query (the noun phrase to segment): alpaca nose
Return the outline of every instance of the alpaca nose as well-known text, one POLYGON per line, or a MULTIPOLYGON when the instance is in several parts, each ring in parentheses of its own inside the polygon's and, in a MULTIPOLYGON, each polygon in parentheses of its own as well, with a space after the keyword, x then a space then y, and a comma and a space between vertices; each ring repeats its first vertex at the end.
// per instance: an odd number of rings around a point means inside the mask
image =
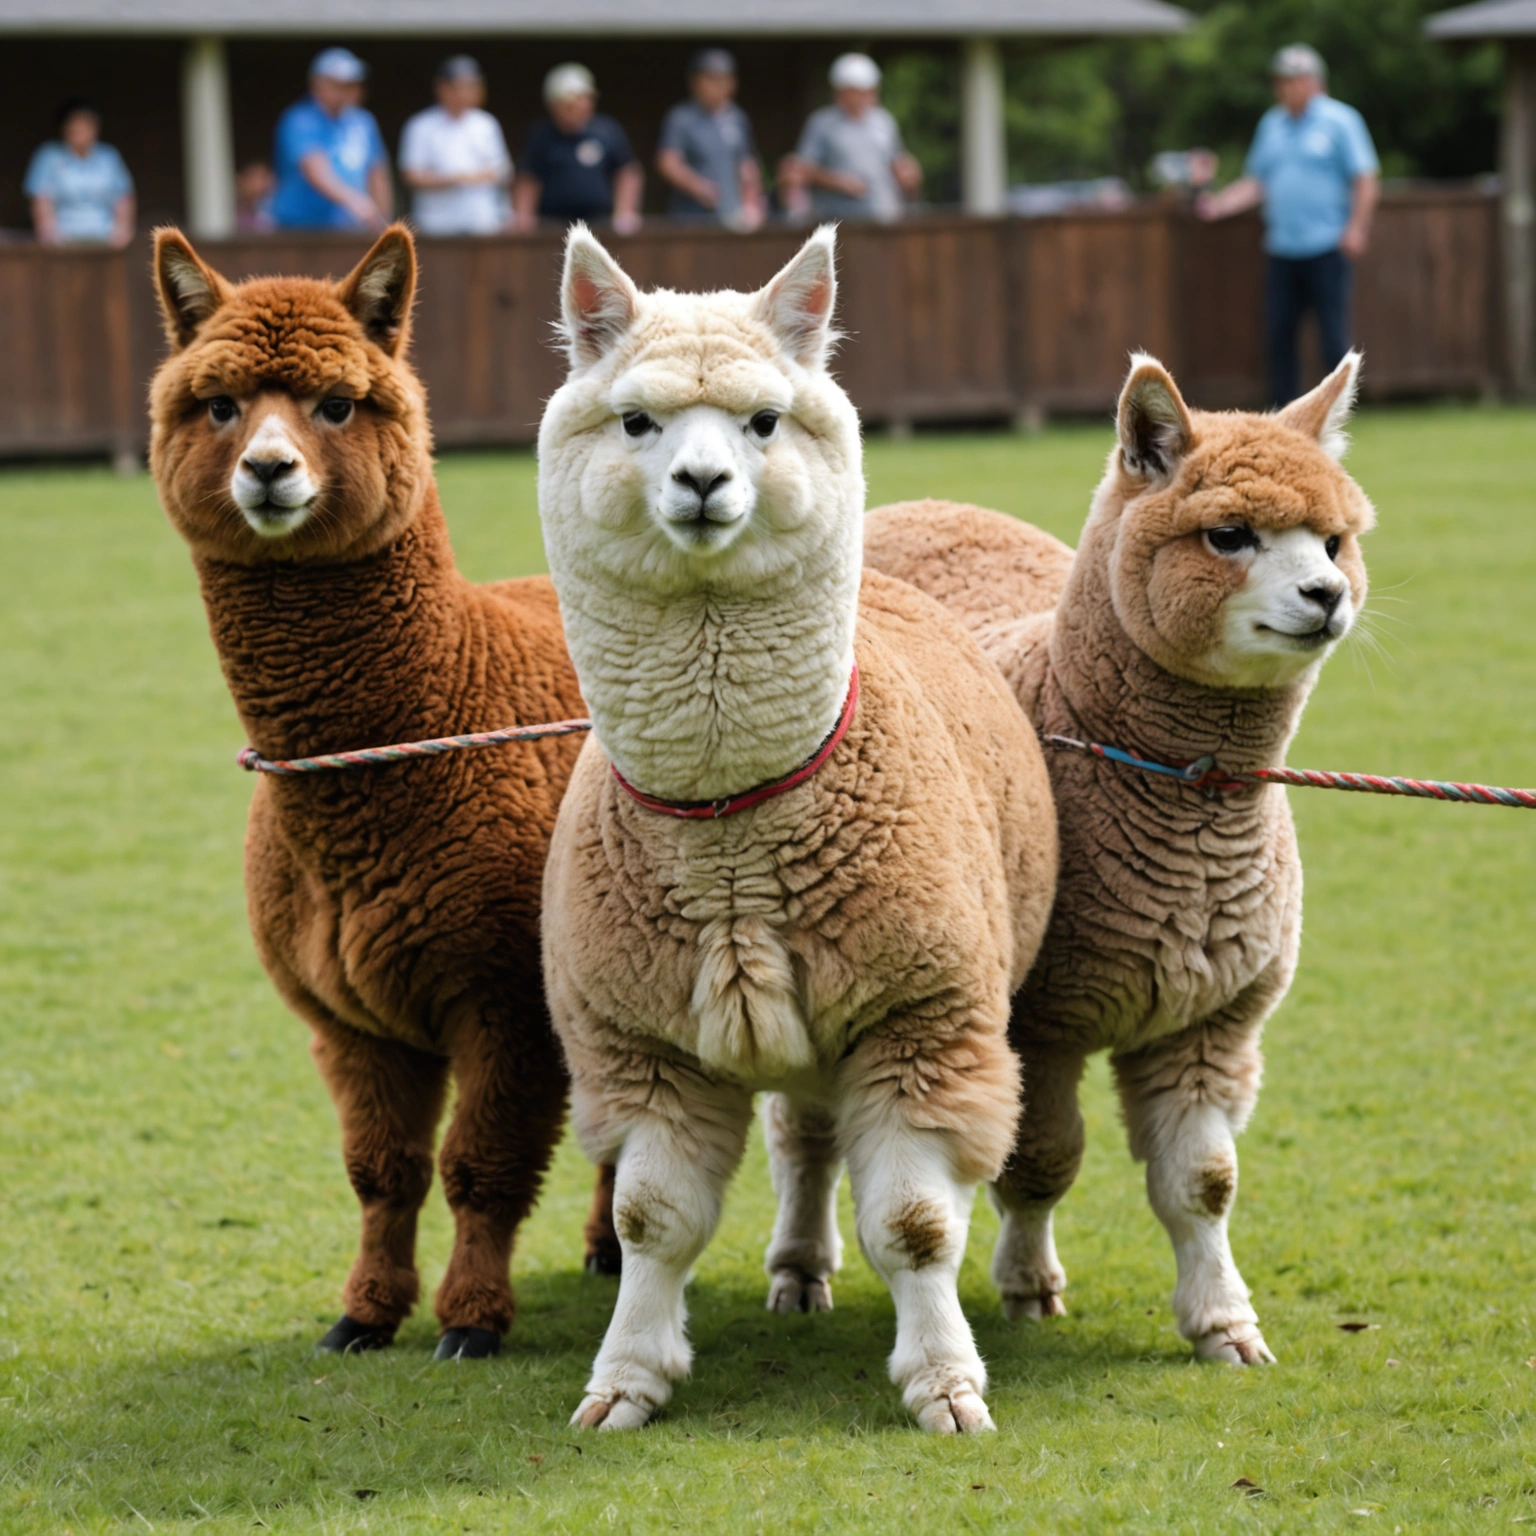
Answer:
POLYGON ((242 467, 249 473, 263 486, 270 486, 274 480, 294 467, 294 459, 282 456, 256 457, 248 454, 242 458, 242 467))
POLYGON ((1322 609, 1325 620, 1331 618, 1343 595, 1343 587, 1317 585, 1299 588, 1302 597, 1322 609))
POLYGON ((702 507, 714 492, 733 478, 731 472, 726 469, 719 470, 680 468, 673 472, 672 478, 678 484, 695 492, 702 507))

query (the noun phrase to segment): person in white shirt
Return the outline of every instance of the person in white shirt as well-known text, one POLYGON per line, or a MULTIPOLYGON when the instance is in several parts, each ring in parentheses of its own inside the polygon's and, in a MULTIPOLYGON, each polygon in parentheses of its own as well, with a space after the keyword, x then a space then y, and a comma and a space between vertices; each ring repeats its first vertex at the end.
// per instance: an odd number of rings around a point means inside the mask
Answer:
POLYGON ((506 190, 514 169, 500 125, 483 107, 486 84, 477 62, 465 54, 445 59, 434 77, 438 105, 415 115, 406 124, 402 135, 399 164, 403 180, 413 191, 413 219, 423 235, 493 235, 509 227, 510 211, 506 190))

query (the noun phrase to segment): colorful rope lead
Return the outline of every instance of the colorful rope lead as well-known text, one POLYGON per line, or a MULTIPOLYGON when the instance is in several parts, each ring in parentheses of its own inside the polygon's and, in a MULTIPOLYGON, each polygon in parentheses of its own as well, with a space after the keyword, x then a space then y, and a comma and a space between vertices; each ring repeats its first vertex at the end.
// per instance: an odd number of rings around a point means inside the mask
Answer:
POLYGON ((274 760, 263 757, 252 747, 243 748, 237 755, 238 765, 248 771, 282 775, 296 775, 324 771, 387 765, 416 758, 436 756, 448 752, 569 735, 592 730, 590 719, 571 719, 562 721, 446 737, 297 759, 274 760))
POLYGON ((1162 764, 1121 749, 1059 735, 1046 735, 1043 740, 1054 747, 1078 751, 1145 772, 1176 778, 1207 794, 1214 795, 1249 786, 1268 783, 1521 808, 1536 809, 1536 791, 1451 781, 1431 781, 1340 772, 1283 768, 1263 768, 1246 771, 1230 771, 1219 768, 1211 756, 1202 757, 1183 767, 1162 764))

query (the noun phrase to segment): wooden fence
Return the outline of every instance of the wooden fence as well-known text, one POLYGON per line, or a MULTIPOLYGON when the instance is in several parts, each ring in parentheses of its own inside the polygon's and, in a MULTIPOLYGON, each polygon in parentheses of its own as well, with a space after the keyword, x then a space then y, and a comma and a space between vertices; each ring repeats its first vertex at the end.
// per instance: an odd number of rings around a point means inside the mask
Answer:
MULTIPOLYGON (((1256 218, 1204 225, 1177 208, 1153 204, 1119 212, 1024 220, 939 217, 890 226, 848 226, 840 236, 842 346, 837 371, 871 424, 1008 420, 1109 409, 1133 349, 1151 351, 1172 366, 1192 402, 1212 407, 1262 404, 1264 397, 1262 314, 1263 260, 1256 218)), ((0 245, 0 456, 140 452, 146 439, 145 386, 163 349, 142 241, 121 254, 0 245)), ((1496 204, 1491 196, 1459 188, 1390 194, 1381 206, 1373 250, 1357 271, 1356 333, 1367 354, 1365 391, 1373 397, 1492 392, 1503 379, 1496 204)), ((424 242, 414 356, 429 388, 436 437, 443 446, 527 443, 562 369, 550 327, 557 308, 558 236, 424 242)), ((613 245, 641 284, 691 288, 759 286, 793 252, 801 234, 774 228, 751 236, 657 227, 613 245)), ((362 251, 363 242, 337 237, 274 236, 209 246, 204 254, 226 274, 344 272, 362 251)))

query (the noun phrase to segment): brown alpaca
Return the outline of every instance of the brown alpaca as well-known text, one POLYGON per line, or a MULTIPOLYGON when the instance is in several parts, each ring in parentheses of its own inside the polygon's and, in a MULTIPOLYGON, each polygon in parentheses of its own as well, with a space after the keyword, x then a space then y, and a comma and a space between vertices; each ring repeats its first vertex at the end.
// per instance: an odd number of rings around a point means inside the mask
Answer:
MULTIPOLYGON (((1000 514, 930 502, 878 509, 866 522, 865 563, 946 597, 1004 673, 1036 730, 1125 747, 1162 763, 1184 764, 1207 754, 1234 771, 1280 763, 1324 659, 1348 632, 1368 587, 1358 541, 1375 520, 1367 497, 1339 464, 1360 359, 1352 353, 1322 385, 1275 416, 1189 411, 1169 374, 1151 358, 1136 358, 1120 402, 1118 437, 1069 572, 1056 540, 1000 514)), ((1189 785, 1126 770, 1084 755, 1056 751, 1048 758, 1060 829, 1060 876, 1049 930, 1034 968, 1014 1002, 1009 1041, 1022 1058, 1025 1102, 1015 1149, 993 1192, 1004 1218, 992 1268, 1010 1316, 1047 1317, 1065 1312, 1051 1213, 1076 1176, 1084 1143, 1076 1092, 1087 1054, 1110 1050, 1134 1157, 1147 1163, 1147 1193, 1176 1250, 1175 1322, 1200 1357, 1251 1365, 1272 1359, 1227 1239, 1238 1179, 1235 1141, 1257 1101, 1262 1026, 1291 984, 1300 943, 1301 869, 1288 803, 1280 787, 1253 786, 1207 799, 1189 785)))
MULTIPOLYGON (((405 359, 417 265, 409 232, 396 225, 343 282, 265 278, 232 285, 206 265, 177 230, 157 233, 154 268, 172 352, 153 381, 151 462, 164 509, 190 547, 224 674, 252 745, 275 759, 583 714, 552 588, 544 578, 473 585, 456 570, 435 486, 424 392, 405 359)), ((541 883, 550 834, 581 741, 579 736, 381 768, 256 782, 245 849, 248 908, 257 951, 284 1001, 313 1031, 312 1051, 340 1116, 347 1172, 362 1208, 361 1248, 344 1291, 345 1313, 320 1344, 339 1351, 387 1345, 419 1296, 414 1237, 451 1070, 458 1096, 439 1162, 456 1229, 452 1256, 436 1300, 442 1359, 494 1354, 515 1313, 508 1269, 515 1230, 533 1205, 563 1122, 568 1078, 544 1003, 539 950, 541 883)), ((611 1182, 601 1179, 588 1234, 588 1267, 613 1268, 618 1250, 607 1215, 611 1182)))

